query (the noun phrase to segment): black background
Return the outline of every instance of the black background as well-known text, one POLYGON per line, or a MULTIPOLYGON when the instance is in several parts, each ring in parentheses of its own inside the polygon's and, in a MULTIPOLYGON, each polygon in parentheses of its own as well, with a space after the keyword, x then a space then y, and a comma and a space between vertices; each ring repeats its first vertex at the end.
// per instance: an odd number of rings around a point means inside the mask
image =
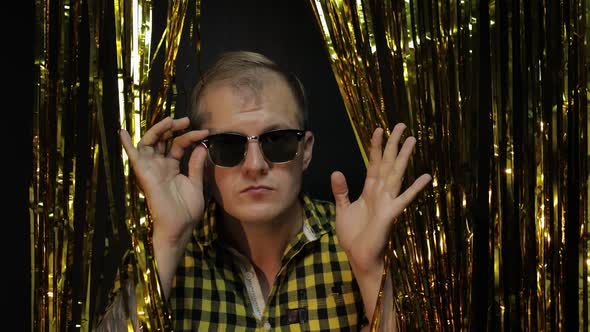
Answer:
MULTIPOLYGON (((315 141, 313 158, 304 181, 304 189, 316 197, 331 201, 330 173, 335 170, 340 170, 347 176, 352 198, 360 194, 365 168, 348 117, 328 60, 328 54, 308 1, 271 1, 267 0, 247 1, 202 1, 201 32, 202 41, 200 59, 198 59, 193 45, 188 38, 189 25, 185 24, 185 29, 177 60, 176 82, 178 87, 176 118, 184 115, 190 90, 199 77, 199 72, 209 67, 220 53, 227 51, 244 50, 262 53, 299 77, 305 87, 308 96, 310 108, 310 129, 315 133, 315 141)), ((154 25, 159 30, 164 27, 166 11, 166 2, 156 2, 154 25)), ((154 35, 160 35, 158 31, 154 35)))

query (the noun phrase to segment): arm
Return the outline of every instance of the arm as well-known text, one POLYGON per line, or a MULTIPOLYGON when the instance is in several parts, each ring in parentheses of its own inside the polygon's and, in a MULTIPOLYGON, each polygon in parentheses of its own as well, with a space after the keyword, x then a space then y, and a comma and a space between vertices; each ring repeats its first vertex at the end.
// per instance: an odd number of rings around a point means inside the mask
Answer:
POLYGON ((132 280, 127 280, 122 283, 122 287, 119 290, 113 301, 109 306, 97 325, 95 331, 98 332, 123 331, 129 330, 129 323, 133 326, 133 331, 139 331, 139 322, 136 307, 135 286, 132 280))
MULTIPOLYGON (((377 331, 398 331, 398 318, 393 299, 393 293, 391 277, 391 273, 388 273, 385 282, 383 291, 381 316, 377 326, 377 331)), ((375 292, 368 291, 368 297, 375 293, 375 299, 373 300, 363 297, 363 303, 373 303, 373 310, 371 314, 366 316, 370 319, 369 324, 361 329, 362 332, 370 332, 370 324, 375 313, 375 309, 377 300, 377 294, 379 290, 379 286, 375 292)))
MULTIPOLYGON (((398 148, 402 134, 405 129, 405 124, 397 124, 390 137, 382 153, 383 130, 379 128, 375 130, 371 139, 370 158, 363 190, 359 199, 351 203, 348 197, 348 189, 344 175, 340 172, 333 172, 332 177, 332 190, 335 198, 336 208, 336 230, 339 241, 350 260, 352 271, 359 285, 367 317, 373 317, 384 265, 383 258, 391 228, 403 211, 415 198, 420 191, 430 182, 431 178, 430 174, 424 174, 414 181, 410 187, 400 194, 404 173, 417 140, 413 137, 407 137, 398 153, 398 148)), ((393 299, 390 281, 386 290, 390 294, 384 294, 384 305, 389 307, 384 312, 389 315, 381 318, 383 320, 395 325, 395 311, 393 307, 393 299)), ((385 330, 390 330, 391 325, 385 330)))
POLYGON ((202 217, 204 208, 203 185, 202 177, 206 154, 205 148, 199 145, 194 149, 189 160, 187 176, 180 172, 180 161, 186 148, 202 139, 208 134, 207 130, 190 131, 172 139, 174 132, 186 129, 189 125, 189 118, 183 118, 174 120, 168 117, 150 128, 135 147, 127 131, 121 130, 121 141, 129 159, 140 188, 144 193, 151 216, 154 221, 153 230, 153 241, 154 251, 157 267, 165 298, 168 298, 177 266, 195 225, 202 217), (170 149, 166 149, 167 144, 172 138, 170 149))

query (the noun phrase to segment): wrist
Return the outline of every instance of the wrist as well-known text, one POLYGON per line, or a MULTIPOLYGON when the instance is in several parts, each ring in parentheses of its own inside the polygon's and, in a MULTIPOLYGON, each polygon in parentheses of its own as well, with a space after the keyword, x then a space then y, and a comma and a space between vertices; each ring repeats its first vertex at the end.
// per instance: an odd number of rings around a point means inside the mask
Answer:
POLYGON ((182 258, 183 254, 191 233, 187 236, 183 236, 176 240, 172 240, 167 237, 158 236, 154 235, 152 239, 153 253, 155 260, 158 274, 161 284, 165 300, 169 297, 175 273, 179 263, 182 258))
POLYGON ((377 264, 371 264, 371 267, 364 264, 357 266, 351 263, 351 267, 360 290, 366 315, 370 322, 371 321, 376 305, 384 271, 384 265, 382 260, 377 264))
POLYGON ((192 233, 193 227, 188 226, 179 231, 178 230, 171 232, 164 227, 160 227, 156 224, 154 224, 152 239, 153 247, 164 248, 168 250, 180 248, 184 248, 190 239, 192 233))

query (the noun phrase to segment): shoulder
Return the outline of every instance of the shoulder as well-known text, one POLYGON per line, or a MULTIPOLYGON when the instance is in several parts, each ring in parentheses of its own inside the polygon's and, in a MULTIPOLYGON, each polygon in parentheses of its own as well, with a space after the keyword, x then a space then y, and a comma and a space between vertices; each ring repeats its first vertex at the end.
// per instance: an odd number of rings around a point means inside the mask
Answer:
POLYGON ((319 199, 303 194, 301 198, 303 204, 305 216, 309 225, 315 233, 319 235, 332 232, 335 228, 335 206, 333 202, 319 199))
POLYGON ((323 217, 330 218, 335 216, 335 204, 331 201, 313 198, 309 198, 309 200, 310 204, 314 207, 320 216, 323 217))

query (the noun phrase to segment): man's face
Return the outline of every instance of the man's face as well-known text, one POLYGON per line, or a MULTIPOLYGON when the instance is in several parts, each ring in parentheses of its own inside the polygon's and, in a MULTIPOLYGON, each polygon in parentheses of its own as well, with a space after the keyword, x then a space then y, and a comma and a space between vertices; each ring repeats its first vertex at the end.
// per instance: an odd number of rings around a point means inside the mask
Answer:
MULTIPOLYGON (((307 131, 305 136, 299 144, 297 156, 292 161, 276 164, 266 160, 257 141, 249 141, 246 148, 246 155, 239 165, 228 168, 211 166, 205 176, 213 178, 212 195, 228 215, 244 223, 267 223, 277 219, 286 217, 294 208, 301 185, 302 173, 307 167, 311 159, 313 144, 313 135, 307 131)), ((200 102, 200 112, 204 112, 202 127, 209 129, 214 133, 230 132, 250 136, 257 136, 272 130, 283 129, 301 129, 296 101, 287 84, 278 74, 267 71, 259 71, 260 84, 237 84, 226 81, 216 82, 208 86, 200 102)))

